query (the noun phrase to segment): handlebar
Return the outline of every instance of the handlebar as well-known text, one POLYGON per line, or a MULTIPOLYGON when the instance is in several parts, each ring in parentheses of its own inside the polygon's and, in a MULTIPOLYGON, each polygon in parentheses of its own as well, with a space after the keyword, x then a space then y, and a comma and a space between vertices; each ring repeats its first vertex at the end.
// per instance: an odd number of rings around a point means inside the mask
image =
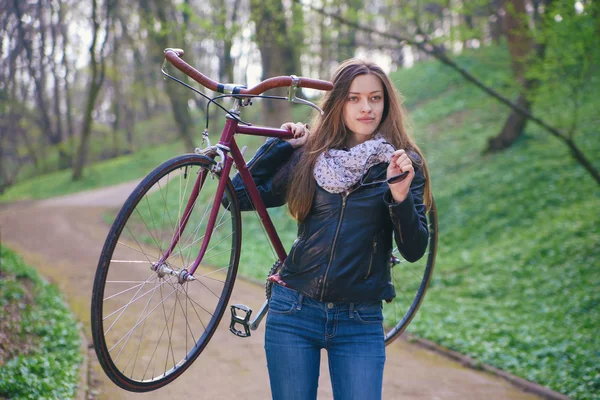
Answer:
POLYGON ((253 95, 259 95, 268 90, 280 87, 288 87, 294 84, 298 87, 329 91, 333 89, 333 83, 326 81, 302 77, 288 76, 280 76, 267 79, 261 82, 257 85, 249 89, 239 86, 219 83, 209 78, 181 59, 184 54, 183 49, 172 48, 168 48, 164 50, 165 57, 171 64, 197 82, 211 90, 221 93, 227 93, 253 95))

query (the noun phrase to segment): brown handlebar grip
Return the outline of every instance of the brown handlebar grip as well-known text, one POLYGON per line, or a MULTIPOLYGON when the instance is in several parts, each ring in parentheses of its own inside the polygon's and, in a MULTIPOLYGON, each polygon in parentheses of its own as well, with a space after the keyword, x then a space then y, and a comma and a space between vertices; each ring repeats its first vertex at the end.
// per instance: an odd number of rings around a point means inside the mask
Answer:
MULTIPOLYGON (((249 89, 243 89, 239 92, 242 94, 251 94, 256 95, 264 93, 268 90, 280 87, 290 87, 293 83, 293 79, 289 76, 280 76, 267 79, 261 82, 257 85, 249 89)), ((328 91, 333 89, 333 84, 330 82, 321 80, 299 77, 298 80, 298 86, 302 87, 328 91)))
POLYGON ((333 89, 333 84, 330 82, 316 79, 306 78, 300 77, 298 86, 300 87, 309 88, 320 90, 329 91, 333 89))
POLYGON ((197 70, 188 64, 179 57, 179 54, 184 54, 183 50, 179 49, 168 48, 164 50, 165 57, 171 64, 197 82, 211 90, 217 91, 219 84, 201 73, 197 70))

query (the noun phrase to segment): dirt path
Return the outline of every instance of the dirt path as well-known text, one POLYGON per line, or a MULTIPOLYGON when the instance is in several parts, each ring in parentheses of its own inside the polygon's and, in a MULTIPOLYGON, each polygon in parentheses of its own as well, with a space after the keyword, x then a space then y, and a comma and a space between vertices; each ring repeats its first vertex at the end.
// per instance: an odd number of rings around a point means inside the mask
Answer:
MULTIPOLYGON (((107 208, 120 206, 135 185, 128 183, 109 188, 36 202, 21 203, 0 209, 0 240, 20 253, 28 264, 35 266, 46 277, 60 286, 65 294, 74 312, 84 325, 86 334, 90 339, 89 310, 93 279, 100 251, 109 228, 102 217, 107 208)), ((164 388, 142 395, 127 392, 118 388, 107 379, 94 359, 91 366, 99 380, 100 398, 113 400, 138 398, 157 399, 268 399, 270 395, 263 345, 264 326, 247 339, 237 338, 230 333, 223 322, 206 350, 182 376, 164 388)), ((399 339, 387 349, 388 353, 384 381, 384 399, 487 399, 537 399, 533 395, 522 392, 500 378, 466 368, 455 362, 399 339)), ((238 279, 231 302, 247 304, 257 309, 264 297, 263 288, 238 279)), ((319 399, 332 399, 325 355, 321 371, 319 399)))

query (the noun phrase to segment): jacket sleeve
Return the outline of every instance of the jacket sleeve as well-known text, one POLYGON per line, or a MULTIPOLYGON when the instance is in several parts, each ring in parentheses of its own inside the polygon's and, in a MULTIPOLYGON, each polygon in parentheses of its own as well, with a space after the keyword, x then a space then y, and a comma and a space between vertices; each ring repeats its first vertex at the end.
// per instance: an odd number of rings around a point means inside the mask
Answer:
MULTIPOLYGON (((277 207, 285 204, 286 190, 286 180, 280 178, 274 184, 275 176, 280 169, 290 158, 294 151, 294 147, 284 140, 273 138, 269 138, 258 150, 255 155, 247 164, 249 170, 252 176, 261 197, 267 208, 272 207, 277 207)), ((234 175, 232 181, 241 211, 255 210, 254 205, 251 200, 239 172, 234 175)), ((226 207, 227 200, 223 198, 223 203, 226 207)))
POLYGON ((427 247, 429 235, 426 214, 426 207, 423 202, 425 183, 425 177, 420 169, 415 169, 415 175, 411 184, 410 190, 405 200, 399 203, 395 202, 389 189, 384 195, 384 201, 387 205, 394 228, 394 234, 397 247, 400 252, 405 259, 410 262, 414 262, 420 259, 424 254, 427 247))

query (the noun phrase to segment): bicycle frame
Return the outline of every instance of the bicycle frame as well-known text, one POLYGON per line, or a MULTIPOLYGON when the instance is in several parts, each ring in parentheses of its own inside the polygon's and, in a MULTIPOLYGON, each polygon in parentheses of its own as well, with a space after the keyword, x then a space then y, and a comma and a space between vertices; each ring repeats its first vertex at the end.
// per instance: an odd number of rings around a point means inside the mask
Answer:
MULTIPOLYGON (((223 195, 232 165, 235 163, 250 198, 258 214, 281 264, 285 260, 287 254, 273 224, 252 177, 243 155, 234 138, 235 134, 242 134, 267 137, 274 137, 282 139, 292 138, 293 134, 287 130, 264 127, 240 125, 238 120, 228 114, 226 123, 223 129, 219 143, 215 147, 219 149, 219 154, 222 158, 219 163, 221 173, 216 193, 210 213, 203 241, 197 257, 188 270, 184 270, 184 274, 179 276, 180 280, 184 279, 192 280, 195 271, 202 261, 210 242, 223 195)), ((155 265, 155 270, 164 265, 179 241, 182 232, 184 231, 208 172, 204 171, 196 179, 194 186, 187 203, 177 230, 168 249, 155 265)), ((267 311, 268 303, 266 300, 257 316, 250 324, 251 329, 255 330, 267 311)), ((233 116, 239 114, 239 101, 230 112, 233 116)))

